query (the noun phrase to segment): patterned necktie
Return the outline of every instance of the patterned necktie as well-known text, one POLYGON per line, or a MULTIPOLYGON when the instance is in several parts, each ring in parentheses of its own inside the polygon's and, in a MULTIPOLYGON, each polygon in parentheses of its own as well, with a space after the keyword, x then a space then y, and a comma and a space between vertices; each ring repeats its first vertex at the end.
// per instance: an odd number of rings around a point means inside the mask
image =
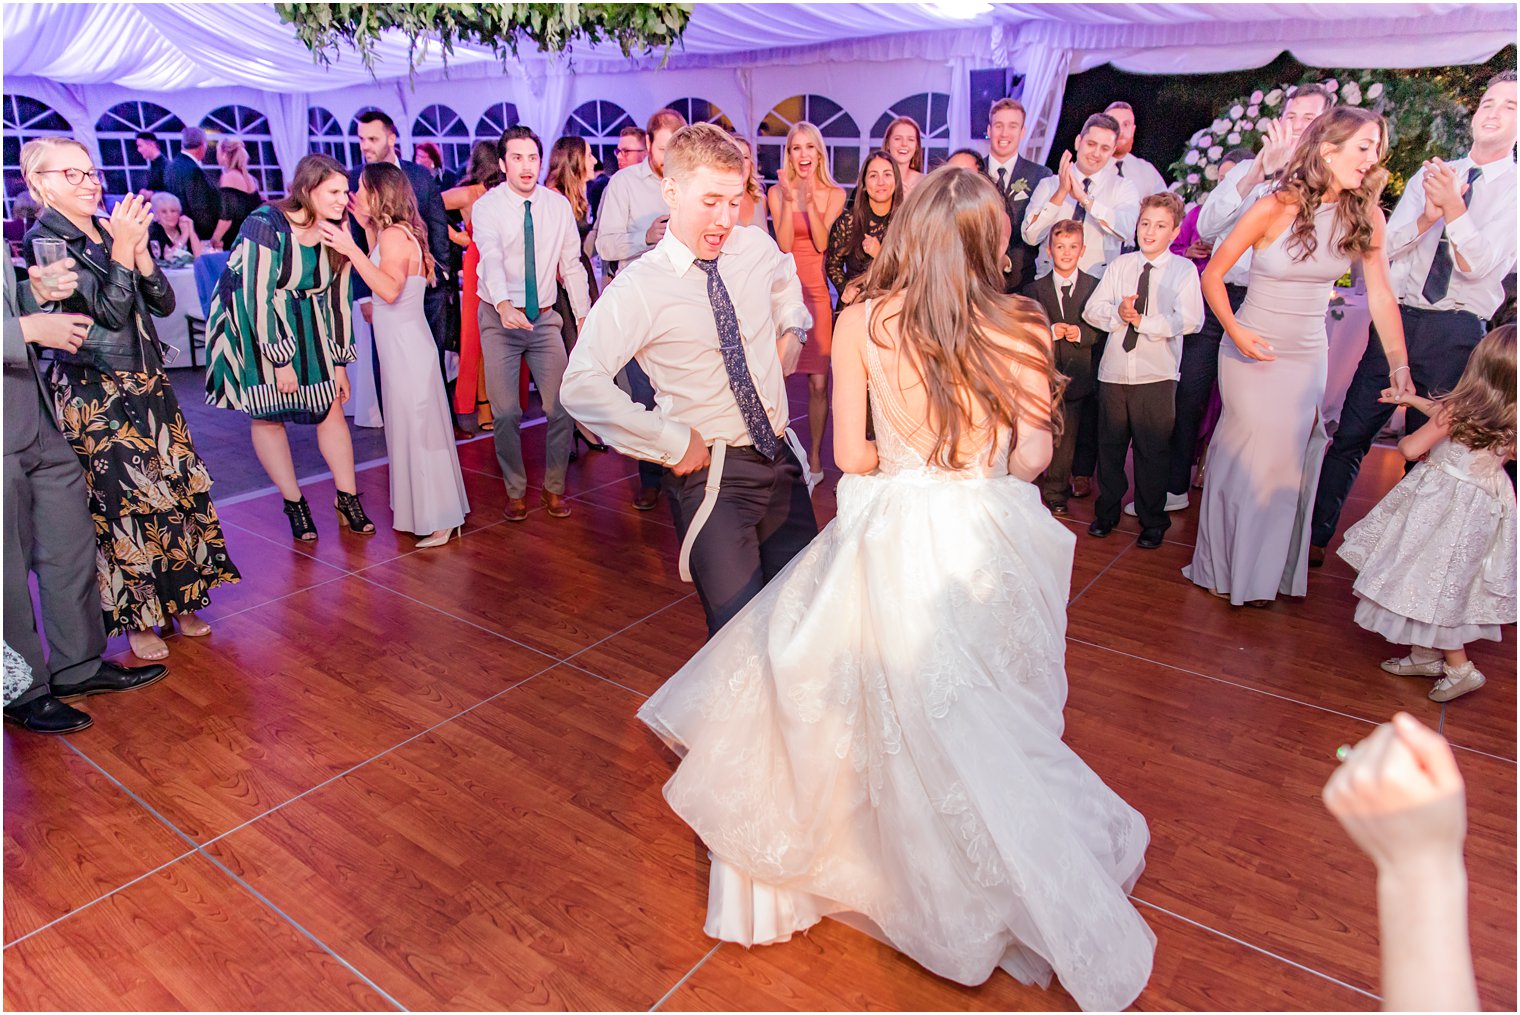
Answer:
POLYGON ((524 258, 524 314, 530 322, 535 322, 540 315, 537 280, 535 240, 534 226, 531 201, 525 201, 523 230, 525 251, 524 258))
MULTIPOLYGON (((1087 215, 1087 210, 1080 201, 1079 201, 1072 217, 1074 222, 1085 222, 1087 215)), ((1090 193, 1091 182, 1091 178, 1084 178, 1081 182, 1082 188, 1084 193, 1084 197, 1090 193)))
POLYGON ((706 273, 708 296, 713 313, 719 339, 719 344, 731 390, 755 448, 769 459, 775 460, 779 445, 748 368, 738 321, 730 296, 719 273, 717 259, 709 260, 695 259, 693 263, 706 273))
MULTIPOLYGON (((1149 282, 1153 265, 1146 261, 1141 271, 1137 287, 1137 297, 1134 304, 1134 308, 1137 313, 1143 315, 1148 307, 1149 282)), ((1139 333, 1135 324, 1129 324, 1126 329, 1123 341, 1123 348, 1125 352, 1132 352, 1137 346, 1139 333)))
MULTIPOLYGON (((1444 229, 1422 289, 1422 295, 1426 302, 1432 305, 1439 303, 1447 295, 1454 265, 1454 260, 1450 250, 1450 241, 1444 229)), ((1463 196, 1464 206, 1469 207, 1473 196, 1473 185, 1481 174, 1481 167, 1474 166, 1469 169, 1467 177, 1467 189, 1463 196)))
POLYGON ((1008 196, 1007 173, 1006 167, 999 167, 997 170, 997 186, 999 191, 1005 198, 1008 196))

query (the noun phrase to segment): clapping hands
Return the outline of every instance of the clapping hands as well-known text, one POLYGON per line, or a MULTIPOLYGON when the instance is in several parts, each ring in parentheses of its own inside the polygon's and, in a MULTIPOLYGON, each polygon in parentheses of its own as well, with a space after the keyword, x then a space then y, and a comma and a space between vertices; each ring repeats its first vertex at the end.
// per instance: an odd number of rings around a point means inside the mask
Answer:
POLYGON ((136 194, 130 194, 117 203, 104 225, 114 242, 134 251, 147 251, 147 232, 153 221, 150 204, 136 194))
POLYGON ((1434 213, 1431 217, 1443 217, 1448 221, 1459 216, 1465 209, 1464 196, 1468 189, 1467 183, 1459 180, 1456 170, 1439 158, 1432 158, 1424 163, 1424 188, 1427 214, 1434 213))

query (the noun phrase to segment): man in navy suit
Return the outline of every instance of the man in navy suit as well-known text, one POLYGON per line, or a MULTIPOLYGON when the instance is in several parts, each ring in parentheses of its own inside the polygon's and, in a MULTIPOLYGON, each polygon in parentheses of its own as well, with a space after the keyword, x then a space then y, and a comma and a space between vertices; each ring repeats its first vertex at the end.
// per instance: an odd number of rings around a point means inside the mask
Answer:
POLYGON ((1088 401, 1096 397, 1095 362, 1102 354, 1107 335, 1084 320, 1083 311, 1099 280, 1077 268, 1084 249, 1084 230, 1080 223, 1067 219, 1053 224, 1048 239, 1053 270, 1024 287, 1021 294, 1038 302, 1053 326, 1055 367, 1068 378, 1063 407, 1063 429, 1042 482, 1042 500, 1055 516, 1067 515, 1072 465, 1079 428, 1088 401))
POLYGON ((1003 194, 1012 226, 1005 267, 1005 292, 1016 293, 1034 280, 1038 248, 1022 240, 1021 230, 1029 199, 1036 185, 1053 172, 1044 166, 1025 159, 1018 154, 1024 131, 1026 117, 1024 107, 1014 98, 1002 98, 991 106, 987 135, 990 149, 986 173, 1003 194))

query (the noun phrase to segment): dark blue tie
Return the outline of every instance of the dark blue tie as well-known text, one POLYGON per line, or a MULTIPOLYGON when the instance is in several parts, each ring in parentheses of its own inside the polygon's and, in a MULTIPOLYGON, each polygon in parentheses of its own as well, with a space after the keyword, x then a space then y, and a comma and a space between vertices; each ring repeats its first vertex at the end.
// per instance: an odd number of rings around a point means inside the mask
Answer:
MULTIPOLYGON (((1076 208, 1072 217, 1075 222, 1084 222, 1087 215, 1087 210, 1079 200, 1076 208)), ((1085 196, 1090 192, 1091 178, 1084 178, 1081 182, 1082 188, 1085 196)))
MULTIPOLYGON (((1444 229, 1422 289, 1422 295, 1427 302, 1433 306, 1446 297, 1455 261, 1450 251, 1450 241, 1444 229)), ((1481 173, 1481 167, 1474 166, 1469 169, 1467 179, 1467 189, 1463 196, 1464 206, 1469 207, 1473 196, 1473 185, 1481 173)))
POLYGON ((718 270, 718 261, 695 259, 694 263, 706 273, 708 296, 716 324, 720 348, 732 393, 756 449, 770 459, 775 460, 779 445, 752 379, 745 355, 742 337, 733 304, 718 270))

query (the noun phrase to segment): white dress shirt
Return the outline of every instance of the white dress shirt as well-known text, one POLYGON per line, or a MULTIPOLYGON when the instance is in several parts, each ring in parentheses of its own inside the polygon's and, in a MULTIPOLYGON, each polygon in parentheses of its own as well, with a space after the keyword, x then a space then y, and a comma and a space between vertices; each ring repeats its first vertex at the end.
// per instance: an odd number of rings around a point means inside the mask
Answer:
POLYGON ((1110 265, 1087 303, 1083 316, 1092 325, 1109 333, 1098 371, 1099 382, 1137 384, 1179 379, 1183 336, 1201 330, 1204 308, 1198 273, 1191 260, 1164 251, 1148 262, 1152 264, 1146 308, 1136 328, 1140 337, 1134 349, 1127 352, 1122 345, 1128 325, 1118 314, 1122 300, 1137 293, 1140 274, 1148 259, 1139 251, 1120 256, 1110 265))
MULTIPOLYGON (((1423 309, 1467 311, 1487 321, 1504 302, 1502 280, 1516 265, 1516 163, 1511 155, 1484 166, 1472 186, 1469 210, 1449 224, 1441 218, 1422 234, 1417 231, 1425 200, 1423 167, 1412 176, 1387 224, 1387 246, 1394 288, 1402 305, 1423 309), (1454 263, 1446 296, 1433 306, 1425 299, 1422 292, 1444 229, 1454 255, 1459 254, 1469 267, 1465 272, 1459 263, 1454 263)), ((1469 170, 1474 164, 1469 156, 1449 163, 1456 171, 1459 185, 1465 182, 1469 170)))
MULTIPOLYGON (((1139 213, 1139 196, 1133 184, 1106 169, 1089 178, 1072 169, 1078 190, 1084 179, 1092 179, 1087 194, 1092 198, 1083 223, 1085 248, 1078 267, 1101 278, 1105 266, 1121 254, 1124 244, 1133 242, 1139 213)), ((1044 243, 1055 221, 1073 218, 1078 205, 1074 193, 1059 205, 1053 204, 1052 199, 1060 184, 1060 174, 1053 174, 1036 184, 1021 230, 1024 242, 1040 247, 1037 263, 1037 274, 1043 274, 1050 269, 1049 255, 1044 243)))
MULTIPOLYGON (((623 454, 670 465, 685 456, 693 429, 709 444, 719 439, 735 447, 753 443, 729 384, 708 289, 708 274, 694 264, 694 253, 669 231, 650 253, 623 268, 602 293, 580 332, 562 382, 561 400, 571 415, 623 454), (655 388, 656 409, 646 410, 616 386, 613 379, 629 360, 637 360, 655 388)), ((731 232, 718 256, 718 271, 736 311, 749 371, 774 432, 780 434, 788 424, 788 399, 777 344, 782 331, 795 327, 805 331, 813 325, 791 255, 782 253, 765 230, 740 226, 731 232)))
POLYGON ((572 207, 566 197, 539 185, 527 199, 504 182, 493 188, 476 201, 471 214, 474 240, 480 252, 477 283, 480 300, 494 307, 504 300, 519 309, 525 309, 524 204, 532 201, 537 298, 540 308, 553 307, 558 291, 557 277, 563 277, 575 318, 584 318, 590 310, 588 280, 580 258, 580 238, 572 207))
POLYGON ((1140 198, 1168 190, 1168 185, 1160 172, 1152 163, 1132 153, 1122 157, 1114 156, 1103 172, 1113 174, 1129 181, 1134 187, 1140 198))
POLYGON ((648 160, 615 172, 606 187, 597 217, 596 253, 605 261, 619 262, 620 268, 654 248, 646 240, 647 231, 656 219, 670 212, 662 195, 663 179, 655 174, 648 160))
MULTIPOLYGON (((1244 197, 1238 191, 1239 182, 1250 171, 1255 159, 1248 159, 1237 164, 1206 196, 1196 223, 1199 236, 1217 249, 1247 210, 1270 191, 1275 184, 1269 181, 1258 182, 1244 197)), ((1249 280, 1253 250, 1249 246, 1224 278, 1226 284, 1247 287, 1249 280)))

